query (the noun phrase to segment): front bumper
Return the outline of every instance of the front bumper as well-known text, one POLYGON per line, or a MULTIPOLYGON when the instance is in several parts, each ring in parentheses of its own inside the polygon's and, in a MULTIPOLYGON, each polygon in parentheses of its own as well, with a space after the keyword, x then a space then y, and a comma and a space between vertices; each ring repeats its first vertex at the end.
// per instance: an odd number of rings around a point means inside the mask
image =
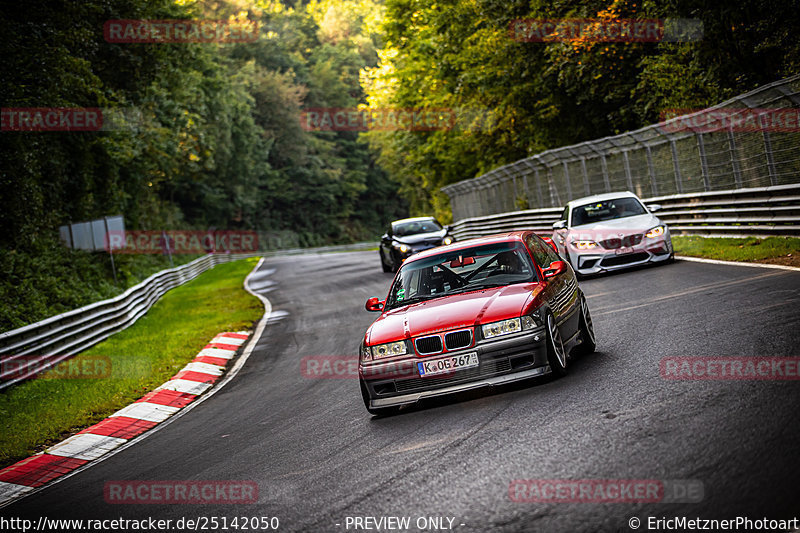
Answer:
POLYGON ((669 235, 658 239, 649 239, 633 247, 633 252, 620 255, 613 249, 596 248, 588 251, 579 251, 572 249, 568 250, 570 263, 577 273, 587 275, 623 269, 645 264, 661 262, 669 260, 673 252, 671 239, 669 235))
POLYGON ((421 399, 445 395, 477 388, 500 385, 549 373, 550 369, 547 360, 546 337, 544 326, 505 338, 480 341, 470 348, 424 357, 414 357, 398 362, 390 362, 359 366, 359 374, 368 394, 370 409, 417 403, 421 399), (417 362, 451 355, 455 356, 473 352, 477 352, 480 365, 439 376, 421 377, 417 369, 417 362))

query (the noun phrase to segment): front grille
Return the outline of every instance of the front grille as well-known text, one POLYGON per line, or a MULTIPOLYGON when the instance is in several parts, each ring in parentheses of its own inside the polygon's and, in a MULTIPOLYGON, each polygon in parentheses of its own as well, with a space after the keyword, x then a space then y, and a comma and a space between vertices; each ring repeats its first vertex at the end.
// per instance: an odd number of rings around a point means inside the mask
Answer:
POLYGON ((635 234, 617 238, 613 238, 600 241, 601 246, 606 249, 617 249, 621 247, 629 247, 641 243, 643 236, 642 234, 635 234))
POLYGON ((476 368, 472 368, 460 371, 456 371, 453 375, 437 378, 416 378, 396 381, 397 392, 403 392, 421 389, 430 389, 439 386, 445 386, 463 381, 497 374, 511 370, 511 365, 508 357, 498 360, 485 363, 476 368))
POLYGON ((443 352, 442 340, 439 335, 418 338, 415 342, 417 351, 420 354, 431 354, 443 352))
POLYGON ((616 266, 643 261, 649 258, 648 254, 644 252, 629 254, 606 258, 602 260, 601 265, 604 266, 616 266))
POLYGON ((436 239, 432 239, 420 241, 412 245, 411 244, 412 249, 416 251, 420 251, 432 248, 441 245, 441 239, 437 238, 436 239))
POLYGON ((445 334, 445 345, 449 351, 470 346, 472 342, 472 334, 470 330, 463 330, 454 332, 445 334))

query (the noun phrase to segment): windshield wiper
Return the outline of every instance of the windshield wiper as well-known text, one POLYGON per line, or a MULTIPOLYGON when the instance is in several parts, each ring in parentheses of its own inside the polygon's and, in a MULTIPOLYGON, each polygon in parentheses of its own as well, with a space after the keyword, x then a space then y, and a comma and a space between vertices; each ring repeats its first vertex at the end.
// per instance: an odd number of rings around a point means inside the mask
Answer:
POLYGON ((499 282, 490 283, 488 282, 483 282, 465 286, 453 291, 449 291, 445 294, 455 294, 477 290, 499 287, 509 285, 509 283, 499 282))
POLYGON ((454 294, 478 290, 501 287, 515 284, 532 282, 528 279, 524 279, 522 280, 517 280, 509 282, 487 282, 477 283, 460 288, 454 291, 450 291, 445 294, 454 294))
POLYGON ((415 295, 415 296, 394 302, 391 308, 399 307, 413 303, 417 303, 421 301, 424 301, 437 298, 445 295, 443 292, 442 294, 424 295, 415 295))

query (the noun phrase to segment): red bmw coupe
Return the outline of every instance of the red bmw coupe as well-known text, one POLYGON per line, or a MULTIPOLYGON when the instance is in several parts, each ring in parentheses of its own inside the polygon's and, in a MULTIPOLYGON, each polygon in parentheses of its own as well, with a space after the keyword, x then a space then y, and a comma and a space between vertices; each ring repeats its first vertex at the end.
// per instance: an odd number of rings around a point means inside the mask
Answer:
POLYGON ((381 313, 365 333, 360 349, 359 372, 361 390, 366 409, 373 414, 382 414, 423 399, 481 387, 498 385, 549 373, 565 375, 569 358, 575 352, 590 353, 595 350, 595 338, 588 306, 571 267, 541 238, 531 231, 525 231, 469 240, 415 254, 404 262, 394 279, 386 301, 371 297, 366 304, 367 310, 381 313))

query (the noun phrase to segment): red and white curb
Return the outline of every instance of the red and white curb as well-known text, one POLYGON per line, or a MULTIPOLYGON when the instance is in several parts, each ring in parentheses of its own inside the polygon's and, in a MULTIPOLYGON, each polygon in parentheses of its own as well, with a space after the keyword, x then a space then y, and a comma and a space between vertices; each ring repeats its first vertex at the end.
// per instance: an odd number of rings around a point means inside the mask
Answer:
POLYGON ((98 423, 91 426, 40 453, 0 470, 0 506, 100 458, 165 421, 195 400, 214 385, 222 376, 227 365, 248 338, 249 332, 225 332, 218 335, 190 362, 171 379, 143 397, 98 423))

